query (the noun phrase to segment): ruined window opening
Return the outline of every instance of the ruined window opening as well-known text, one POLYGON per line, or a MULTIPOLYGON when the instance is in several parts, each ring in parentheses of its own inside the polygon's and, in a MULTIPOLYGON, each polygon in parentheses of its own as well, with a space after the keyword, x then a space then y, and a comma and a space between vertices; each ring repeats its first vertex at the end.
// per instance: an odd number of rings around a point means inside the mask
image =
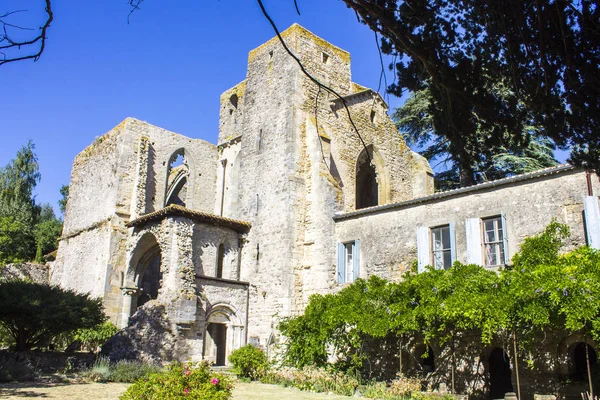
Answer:
POLYGON ((587 381, 587 370, 586 349, 586 345, 588 351, 590 364, 590 368, 594 371, 594 368, 597 363, 597 354, 592 346, 583 342, 578 342, 571 347, 571 351, 569 353, 570 375, 571 379, 578 381, 587 381))
POLYGON ((188 185, 189 169, 184 150, 180 149, 174 153, 170 158, 167 173, 167 188, 165 198, 165 207, 173 204, 185 207, 187 194, 188 185))
POLYGON ((370 116, 370 120, 372 124, 375 124, 376 113, 375 110, 371 110, 370 116))
POLYGON ((269 55, 270 61, 273 57, 273 53, 274 54, 272 50, 270 52, 269 50, 269 55))
POLYGON ((360 209, 379 205, 379 187, 377 173, 376 169, 372 162, 372 151, 370 151, 367 157, 367 151, 365 150, 358 159, 356 177, 356 209, 360 209))
POLYGON ((157 244, 143 256, 140 262, 141 271, 139 279, 139 288, 140 292, 137 299, 136 309, 140 307, 149 301, 157 299, 162 283, 163 275, 161 269, 161 254, 160 249, 157 244))
POLYGON ((223 276, 223 271, 224 257, 225 253, 224 246, 223 244, 220 244, 218 250, 217 260, 216 275, 217 278, 222 278, 223 276))
POLYGON ((513 388, 511 380, 512 375, 510 361, 508 354, 502 348, 494 348, 490 355, 489 362, 490 394, 492 399, 504 398, 505 393, 513 392, 513 388))
POLYGON ((327 64, 329 60, 329 55, 323 52, 322 55, 322 62, 325 64, 327 64))
POLYGON ((258 141, 258 149, 259 151, 262 150, 262 133, 263 133, 262 129, 259 130, 258 141))
POLYGON ((239 101, 237 94, 234 94, 230 96, 230 102, 236 110, 238 107, 238 99, 239 101))

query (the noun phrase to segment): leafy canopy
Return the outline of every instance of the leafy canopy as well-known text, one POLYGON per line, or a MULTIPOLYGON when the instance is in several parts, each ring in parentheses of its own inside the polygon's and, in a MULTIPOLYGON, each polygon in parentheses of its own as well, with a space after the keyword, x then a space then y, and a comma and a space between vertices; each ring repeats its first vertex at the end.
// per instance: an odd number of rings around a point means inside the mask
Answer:
POLYGON ((106 320, 101 300, 92 298, 87 294, 80 294, 70 290, 23 281, 17 280, 0 282, 0 324, 12 338, 17 351, 29 350, 49 342, 54 336, 77 329, 94 327, 106 320))
POLYGON ((600 10, 597 2, 581 2, 546 0, 427 0, 418 2, 390 0, 343 0, 346 5, 356 11, 363 22, 382 37, 382 51, 395 57, 396 82, 388 90, 399 96, 405 91, 417 92, 427 88, 430 94, 429 114, 436 134, 448 140, 448 149, 460 169, 461 183, 470 184, 476 181, 473 167, 489 157, 489 149, 513 146, 526 147, 529 126, 539 127, 541 134, 553 140, 558 146, 572 148, 570 163, 600 170, 600 81, 600 10))

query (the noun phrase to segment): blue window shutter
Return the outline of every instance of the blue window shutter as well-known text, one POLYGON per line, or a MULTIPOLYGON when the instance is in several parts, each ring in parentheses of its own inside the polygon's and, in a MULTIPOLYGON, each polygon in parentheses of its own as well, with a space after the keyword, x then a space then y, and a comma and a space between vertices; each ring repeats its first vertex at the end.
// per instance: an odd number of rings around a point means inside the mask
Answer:
POLYGON ((600 208, 598 202, 598 198, 595 196, 586 196, 584 199, 584 211, 585 225, 587 237, 587 243, 591 248, 600 249, 600 208))
POLYGON ((457 258, 456 253, 455 230, 455 225, 453 221, 449 223, 450 247, 451 247, 451 259, 452 263, 456 262, 457 258))
POLYGON ((430 249, 430 231, 428 227, 417 227, 417 245, 418 267, 418 272, 420 273, 425 271, 425 267, 431 264, 430 249))
POLYGON ((482 237, 481 228, 481 220, 478 218, 470 218, 465 221, 466 231, 467 255, 467 264, 472 264, 483 265, 482 237))
POLYGON ((359 277, 360 269, 360 240, 356 239, 352 248, 353 250, 353 279, 355 280, 359 277))
POLYGON ((508 252, 508 244, 507 225, 506 218, 504 213, 502 213, 501 216, 502 227, 503 237, 504 262, 504 264, 509 264, 507 263, 511 260, 510 259, 508 252))
POLYGON ((345 269, 345 247, 343 243, 338 243, 337 250, 337 280, 338 284, 340 284, 344 283, 345 269))

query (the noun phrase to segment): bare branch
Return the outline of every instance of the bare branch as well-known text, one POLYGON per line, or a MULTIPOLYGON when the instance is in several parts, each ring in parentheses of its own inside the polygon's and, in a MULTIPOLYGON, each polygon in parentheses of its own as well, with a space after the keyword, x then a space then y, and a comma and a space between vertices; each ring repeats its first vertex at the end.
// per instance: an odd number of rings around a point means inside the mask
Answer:
POLYGON ((9 32, 9 28, 21 30, 29 30, 33 31, 35 29, 20 26, 7 22, 6 18, 17 13, 26 12, 26 10, 18 10, 10 11, 0 15, 0 65, 8 63, 32 59, 36 61, 41 57, 46 45, 47 33, 54 16, 51 7, 51 0, 45 0, 45 10, 47 14, 47 18, 44 24, 40 29, 40 34, 33 38, 26 40, 13 40, 9 32), (25 55, 18 55, 24 48, 26 52, 30 48, 36 49, 25 55), (12 56, 16 51, 18 54, 12 56))

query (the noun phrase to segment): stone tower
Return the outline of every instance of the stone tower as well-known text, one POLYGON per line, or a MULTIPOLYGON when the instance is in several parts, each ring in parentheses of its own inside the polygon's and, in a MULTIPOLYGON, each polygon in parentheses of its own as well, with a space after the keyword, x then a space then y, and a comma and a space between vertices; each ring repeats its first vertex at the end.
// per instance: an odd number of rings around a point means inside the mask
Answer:
POLYGON ((220 127, 218 149, 220 162, 217 174, 217 203, 214 210, 225 216, 250 222, 252 226, 242 253, 241 279, 250 282, 249 340, 267 346, 279 318, 301 312, 310 294, 330 292, 336 283, 336 259, 333 216, 336 212, 355 210, 358 197, 368 189, 356 185, 359 162, 376 169, 376 192, 371 194, 375 205, 404 200, 433 192, 432 174, 426 161, 408 149, 386 112, 388 107, 377 93, 352 82, 350 70, 350 54, 320 38, 298 25, 294 25, 281 34, 287 45, 313 77, 342 96, 343 101, 315 83, 301 71, 300 66, 285 50, 277 37, 249 52, 247 78, 221 96, 220 127), (351 123, 343 100, 347 105, 352 117, 351 123))

